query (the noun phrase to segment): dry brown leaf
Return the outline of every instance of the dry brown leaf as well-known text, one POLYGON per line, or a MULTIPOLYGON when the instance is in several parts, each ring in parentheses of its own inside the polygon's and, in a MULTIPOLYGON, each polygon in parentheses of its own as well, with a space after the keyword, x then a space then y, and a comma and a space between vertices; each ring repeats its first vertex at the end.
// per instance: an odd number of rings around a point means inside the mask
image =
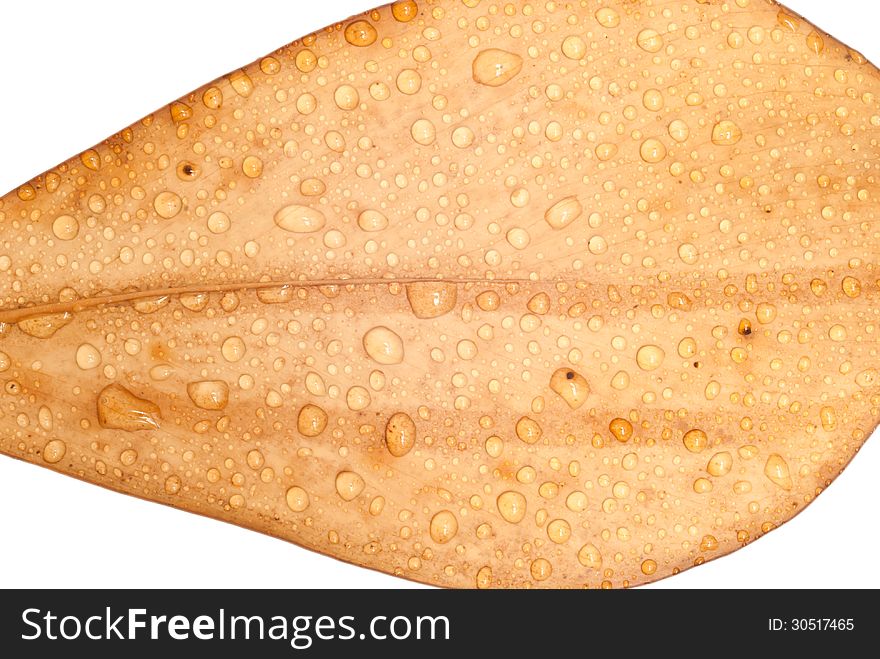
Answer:
POLYGON ((792 13, 764 0, 685 0, 675 4, 610 0, 577 6, 513 4, 489 13, 475 2, 397 2, 304 38, 177 101, 0 199, 0 451, 126 493, 260 530, 344 560, 423 582, 455 587, 626 586, 654 580, 732 551, 799 513, 838 474, 877 423, 880 394, 873 336, 877 314, 878 74, 873 65, 792 13))

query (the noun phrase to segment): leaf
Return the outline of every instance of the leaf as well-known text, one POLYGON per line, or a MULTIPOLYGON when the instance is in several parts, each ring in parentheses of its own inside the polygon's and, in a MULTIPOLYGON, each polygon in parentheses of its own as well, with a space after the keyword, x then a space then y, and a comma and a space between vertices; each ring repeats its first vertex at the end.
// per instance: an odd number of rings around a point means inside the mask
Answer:
POLYGON ((666 576, 739 548, 794 516, 833 480, 877 424, 876 331, 877 71, 860 56, 775 4, 758 0, 730 4, 693 0, 655 9, 633 1, 569 8, 508 4, 514 14, 486 12, 474 2, 396 3, 302 39, 183 98, 0 199, 0 429, 0 451, 106 487, 269 533, 338 558, 415 580, 453 587, 629 586, 666 576))

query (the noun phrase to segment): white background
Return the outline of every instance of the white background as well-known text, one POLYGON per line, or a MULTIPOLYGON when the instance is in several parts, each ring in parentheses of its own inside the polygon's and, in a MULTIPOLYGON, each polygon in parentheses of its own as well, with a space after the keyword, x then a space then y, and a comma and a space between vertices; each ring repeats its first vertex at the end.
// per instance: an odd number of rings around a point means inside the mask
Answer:
MULTIPOLYGON (((105 2, 43 0, 39 2, 2 2, 0 13, 0 195, 181 95, 298 37, 371 7, 379 0, 287 1, 250 0, 105 2)), ((0 455, 0 587, 420 587, 406 581, 339 562, 253 532, 114 493, 0 455)), ((879 536, 877 477, 880 470, 880 440, 872 438, 842 476, 802 515, 745 549, 651 587, 880 587, 876 558, 879 536)), ((790 7, 880 64, 880 43, 877 38, 880 3, 864 0, 789 0, 790 7)))

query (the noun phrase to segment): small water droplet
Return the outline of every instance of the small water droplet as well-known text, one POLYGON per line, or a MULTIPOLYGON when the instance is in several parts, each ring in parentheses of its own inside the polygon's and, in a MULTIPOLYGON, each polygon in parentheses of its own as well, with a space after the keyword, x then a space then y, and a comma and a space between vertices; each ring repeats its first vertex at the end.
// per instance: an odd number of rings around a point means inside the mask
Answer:
POLYGON ((140 398, 124 387, 114 383, 106 387, 98 394, 97 403, 97 413, 99 424, 104 428, 130 431, 153 430, 159 428, 160 409, 156 404, 148 400, 140 398))
POLYGON ((791 490, 793 486, 793 482, 790 473, 789 466, 785 459, 779 454, 774 453, 768 456, 764 469, 764 473, 769 480, 778 486, 785 490, 791 490))
POLYGON ((649 371, 655 370, 661 366, 665 357, 665 352, 659 347, 655 345, 649 344, 640 347, 637 352, 636 357, 637 364, 642 370, 649 371))
POLYGON ((337 474, 335 482, 336 491, 341 498, 346 501, 351 501, 358 497, 364 489, 366 484, 362 477, 357 473, 349 471, 342 471, 337 474))
POLYGON ((404 358, 404 348, 402 338, 386 326, 377 326, 367 331, 363 338, 363 345, 366 352, 373 360, 380 364, 387 365, 400 364, 404 358))
POLYGON ((551 377, 550 384, 551 389, 561 397, 568 405, 572 409, 578 409, 583 405, 590 393, 590 388, 588 382, 583 376, 569 368, 560 368, 555 371, 551 377))
POLYGON ((416 438, 416 427, 412 418, 407 414, 403 412, 397 412, 388 419, 385 430, 385 442, 389 452, 396 457, 401 457, 405 455, 412 449, 415 444, 416 438))
POLYGON ((64 457, 66 453, 67 447, 65 442, 59 439, 52 439, 45 444, 42 453, 42 457, 45 462, 49 464, 55 464, 61 461, 64 457))
POLYGON ((472 63, 472 78, 478 83, 492 87, 498 87, 510 81, 521 71, 523 64, 522 56, 500 49, 491 48, 479 52, 472 63))
POLYGON ((544 218, 550 227, 556 230, 562 229, 582 215, 583 209, 577 197, 575 196, 570 196, 562 199, 551 206, 545 211, 544 218))
POLYGON ((305 206, 295 204, 286 206, 277 211, 274 216, 274 222, 280 228, 286 231, 294 233, 310 233, 315 232, 325 227, 326 219, 324 215, 321 211, 305 206))
POLYGON ((101 353, 91 343, 84 343, 79 345, 76 351, 75 359, 78 367, 83 370, 88 370, 93 369, 101 364, 101 353))
POLYGON ((227 406, 229 397, 229 389, 228 385, 225 381, 217 380, 206 380, 188 383, 186 388, 188 396, 195 405, 202 409, 215 411, 224 409, 227 406))
POLYGON ((313 404, 306 404, 300 409, 297 419, 297 428, 300 433, 307 437, 315 437, 321 434, 326 428, 328 421, 328 413, 322 408, 313 404))
POLYGON ((458 531, 458 521, 455 515, 449 510, 441 510, 432 517, 430 524, 430 536, 437 544, 444 544, 452 540, 458 531))
POLYGON ((52 225, 52 229, 54 234, 58 239, 66 241, 72 240, 78 235, 79 229, 79 224, 76 218, 70 215, 64 215, 57 216, 52 225))
POLYGON ((297 486, 293 486, 287 490, 285 497, 287 505, 293 512, 301 512, 307 509, 310 504, 309 494, 301 487, 297 486))
POLYGON ((344 33, 344 37, 347 42, 357 47, 365 47, 374 43, 378 39, 378 34, 374 26, 369 22, 365 20, 357 20, 345 26, 344 33))
POLYGON ((734 145, 742 139, 743 135, 742 131, 738 125, 732 121, 728 120, 722 120, 713 127, 712 136, 712 142, 717 145, 722 146, 727 146, 734 145))

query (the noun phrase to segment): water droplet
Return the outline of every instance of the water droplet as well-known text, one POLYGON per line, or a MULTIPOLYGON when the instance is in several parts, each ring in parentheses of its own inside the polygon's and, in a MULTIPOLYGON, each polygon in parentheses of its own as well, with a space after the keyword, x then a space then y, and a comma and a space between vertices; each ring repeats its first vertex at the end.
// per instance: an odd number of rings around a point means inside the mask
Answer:
POLYGON ((569 35, 562 41, 562 53, 568 58, 574 60, 580 60, 585 56, 587 48, 586 42, 580 37, 576 35, 569 35))
POLYGON ((153 205, 156 212, 162 219, 170 219, 176 216, 181 210, 183 205, 180 196, 173 192, 169 191, 162 191, 155 197, 153 205))
POLYGON ((432 144, 436 139, 436 129, 434 125, 430 120, 422 118, 415 121, 411 127, 411 135, 414 141, 419 144, 425 146, 432 144))
POLYGON ((300 409, 297 419, 297 428, 299 433, 307 437, 314 437, 320 435, 326 428, 328 421, 328 415, 324 409, 314 404, 306 404, 300 409))
POLYGON ((430 524, 430 536, 437 544, 444 544, 452 540, 458 531, 458 521, 455 515, 449 510, 441 510, 432 517, 430 524))
POLYGON ((580 548, 577 555, 578 561, 585 567, 592 569, 599 569, 602 564, 602 557, 598 548, 594 544, 588 543, 580 548))
POLYGON ((531 297, 527 303, 527 308, 532 312, 539 315, 546 315, 550 309, 551 303, 548 293, 540 292, 531 297))
POLYGON ((488 566, 483 566, 478 570, 475 581, 477 589, 486 589, 491 588, 493 576, 491 568, 488 566))
POLYGON ((67 448, 65 442, 59 439, 52 439, 45 444, 42 453, 42 457, 45 462, 49 464, 55 464, 61 461, 65 456, 67 448))
POLYGON ((168 379, 173 375, 174 371, 173 366, 163 363, 154 366, 150 369, 149 374, 152 379, 156 381, 164 381, 168 379))
POLYGON ((300 192, 305 196, 321 196, 326 190, 326 185, 322 180, 315 178, 305 178, 300 185, 300 192))
POLYGON ((242 172, 249 178, 257 178, 263 173, 263 163, 261 159, 255 156, 246 156, 242 163, 242 172))
POLYGON ((522 521, 526 515, 527 507, 527 502, 525 496, 518 492, 512 491, 505 491, 498 496, 496 502, 500 515, 508 522, 516 524, 522 521))
POLYGON ((518 227, 514 227, 509 230, 506 235, 506 239, 511 246, 518 250, 522 250, 527 248, 531 240, 530 234, 525 229, 518 227))
POLYGON ((401 457, 407 454, 414 446, 416 439, 416 427, 412 418, 407 414, 403 412, 397 412, 391 416, 387 422, 385 430, 385 441, 389 452, 396 457, 401 457))
POLYGON ((777 309, 773 304, 767 303, 759 303, 756 308, 756 319, 762 324, 768 324, 774 321, 777 315, 777 309))
POLYGON ((576 196, 570 196, 562 199, 551 206, 545 211, 544 218, 551 228, 557 230, 562 229, 582 215, 583 210, 581 204, 576 196))
POLYGON ((712 535, 708 534, 703 536, 700 543, 700 547, 701 551, 713 551, 718 549, 718 540, 712 535))
POLYGON ((184 293, 179 296, 180 305, 187 309, 194 312, 199 312, 205 309, 209 301, 209 297, 207 293, 184 293))
POLYGON ((358 91, 353 86, 346 84, 337 87, 334 93, 334 100, 336 104, 340 109, 348 111, 356 109, 360 102, 358 91))
POLYGON ((777 20, 778 24, 792 32, 797 32, 799 28, 800 22, 797 18, 785 11, 780 9, 777 15, 777 20))
POLYGON ((588 503, 588 498, 584 492, 577 490, 570 493, 566 498, 566 507, 573 512, 579 513, 587 509, 588 503))
POLYGON ((665 145, 656 138, 649 138, 642 143, 640 149, 640 156, 645 162, 653 164, 661 162, 666 157, 667 151, 665 145))
POLYGON ((172 119, 176 124, 192 118, 193 114, 192 108, 187 104, 180 102, 175 102, 170 105, 170 112, 172 119))
POLYGON ((171 495, 178 494, 182 486, 182 482, 178 475, 171 475, 166 478, 164 484, 164 490, 166 494, 171 495))
POLYGON ((205 106, 210 109, 217 109, 221 107, 223 100, 223 95, 221 90, 215 86, 210 86, 203 94, 202 101, 205 106))
POLYGON ((211 214, 207 219, 207 227, 212 233, 217 234, 225 233, 230 228, 231 224, 229 216, 225 213, 221 211, 218 211, 211 214))
POLYGON ((99 154, 93 149, 88 149, 82 153, 80 157, 81 161, 86 168, 91 170, 96 171, 100 168, 101 162, 99 154))
POLYGON ((643 104, 645 108, 651 111, 658 111, 663 108, 665 100, 661 91, 653 88, 646 90, 643 94, 643 104))
POLYGON ((387 217, 382 213, 373 209, 368 209, 363 211, 359 214, 357 222, 360 229, 367 232, 375 232, 383 230, 388 227, 389 222, 387 217))
POLYGON ((549 539, 556 544, 562 544, 568 541, 571 536, 571 528, 569 523, 563 519, 555 519, 550 522, 547 527, 547 534, 549 539))
POLYGON ((686 264, 691 265, 695 264, 699 258, 699 253, 696 247, 690 243, 684 243, 679 246, 678 251, 679 258, 686 264))
POLYGON ((847 333, 846 329, 843 325, 839 324, 834 324, 829 328, 828 335, 831 340, 837 342, 841 342, 847 339, 847 333))
POLYGON ((637 364, 642 370, 649 371, 655 370, 661 366, 665 357, 665 352, 658 346, 649 344, 639 348, 636 355, 636 360, 637 364))
POLYGON ((281 63, 275 57, 267 56, 260 60, 260 70, 267 75, 275 75, 281 71, 281 63))
POLYGON ((647 559, 642 562, 641 567, 642 573, 649 576, 655 573, 657 569, 657 565, 655 561, 651 559, 647 559))
POLYGON ((324 215, 321 211, 305 206, 295 204, 286 206, 277 211, 274 216, 274 221, 277 226, 283 230, 295 233, 310 233, 315 232, 325 227, 326 219, 324 215))
POLYGON ((468 126, 460 126, 452 131, 452 144, 458 148, 463 149, 470 147, 475 142, 475 134, 468 126))
POLYGON ((880 372, 873 368, 869 368, 859 372, 856 376, 855 381, 861 387, 869 387, 874 385, 880 377, 880 372))
POLYGON ((823 37, 814 30, 806 36, 806 44, 808 49, 818 55, 824 51, 825 45, 823 37))
POLYGON ((347 42, 357 47, 365 47, 371 45, 377 40, 378 34, 374 26, 369 22, 365 20, 357 20, 345 26, 344 37, 347 42))
POLYGON ((560 368, 555 371, 551 377, 550 384, 551 389, 561 397, 568 405, 571 409, 578 409, 583 405, 590 393, 590 388, 586 380, 583 376, 569 368, 560 368))
POLYGON ((360 411, 367 408, 371 402, 371 397, 368 390, 360 386, 351 386, 346 393, 346 403, 350 410, 355 411, 360 411))
POLYGON ((239 96, 247 98, 251 95, 254 89, 254 85, 252 80, 248 74, 242 70, 238 70, 229 74, 228 78, 230 85, 239 96))
POLYGON ((595 151, 597 158, 601 161, 605 162, 611 160, 617 154, 619 149, 617 145, 613 143, 601 143, 595 147, 595 151))
POLYGON ((337 474, 335 481, 336 491, 343 500, 347 501, 351 501, 358 497, 364 489, 366 484, 362 477, 357 473, 349 471, 342 471, 337 474))
POLYGON ((239 336, 232 336, 225 339, 221 346, 221 354, 227 362, 236 363, 242 359, 246 351, 246 344, 239 336))
POLYGON ((710 459, 707 466, 707 471, 710 475, 717 476, 723 476, 730 472, 733 462, 732 455, 726 451, 725 451, 714 454, 710 459))
POLYGON ((449 312, 455 307, 457 300, 457 286, 451 283, 443 282, 413 282, 406 285, 406 296, 414 315, 421 319, 430 319, 439 317, 449 312))
POLYGON ((636 38, 638 46, 643 50, 649 53, 655 53, 660 51, 663 46, 663 38, 658 32, 652 29, 644 29, 639 32, 636 38))
POLYGON ((691 337, 684 337, 679 343, 677 349, 678 355, 684 359, 689 359, 695 356, 697 352, 697 345, 695 340, 691 337))
POLYGON ((479 308, 484 311, 496 311, 500 306, 500 296, 494 291, 484 291, 477 296, 476 301, 479 308))
POLYGON ((413 69, 403 69, 398 75, 396 79, 396 86, 399 91, 407 95, 414 95, 421 89, 422 79, 418 72, 413 69))
POLYGON ((854 299, 860 296, 862 289, 861 282, 856 278, 851 276, 847 276, 842 280, 841 289, 847 297, 854 299))
POLYGON ((79 345, 76 351, 75 359, 78 367, 83 370, 88 370, 93 369, 100 365, 101 361, 101 353, 92 344, 86 343, 79 345))
POLYGON ((693 491, 698 494, 704 494, 709 492, 713 490, 713 485, 711 481, 703 477, 695 479, 692 486, 693 491))
POLYGON ((397 21, 406 23, 415 18, 418 12, 418 7, 416 2, 412 0, 400 0, 391 4, 392 15, 397 21))
POLYGON ((689 128, 686 122, 680 119, 676 119, 671 122, 668 127, 668 132, 670 136, 675 142, 682 143, 688 139, 689 135, 689 128))
POLYGON ((781 455, 774 453, 767 458, 764 469, 764 473, 769 480, 778 486, 785 490, 791 490, 793 486, 788 463, 781 455))
POLYGON ((264 462, 264 456, 259 450, 253 449, 248 452, 246 457, 246 461, 249 467, 254 470, 258 470, 263 466, 264 462))
POLYGON ((79 224, 76 218, 70 215, 60 215, 53 221, 52 230, 54 234, 58 239, 66 241, 72 240, 78 235, 79 229, 79 224))
POLYGON ((543 581, 549 578, 552 573, 552 566, 550 562, 543 558, 537 558, 531 562, 530 569, 530 574, 535 581, 543 581))
POLYGON ((377 326, 367 331, 363 338, 363 345, 366 352, 373 360, 380 364, 387 365, 400 364, 404 358, 404 348, 402 338, 386 326, 377 326))
POLYGON ((72 321, 73 317, 69 312, 64 312, 57 314, 48 314, 24 319, 18 322, 17 325, 21 331, 30 336, 41 339, 51 338, 58 331, 72 321))
POLYGON ((620 22, 620 18, 618 12, 612 8, 608 7, 603 7, 598 9, 597 9, 594 15, 598 23, 604 27, 609 28, 613 28, 618 26, 620 22))
POLYGON ((384 509, 385 505, 385 498, 381 495, 373 498, 370 503, 369 508, 369 513, 373 516, 377 516, 381 514, 384 509))
POLYGON ((207 410, 222 410, 227 406, 229 397, 229 389, 228 385, 225 381, 217 380, 207 380, 188 383, 186 388, 188 396, 197 407, 207 410))
POLYGON ((707 448, 709 444, 708 436, 702 429, 691 429, 686 432, 683 437, 683 443, 687 450, 693 453, 697 453, 701 452, 707 448))
POLYGON ((742 139, 743 135, 739 126, 731 120, 722 120, 714 126, 712 133, 712 142, 717 145, 722 146, 727 146, 736 144, 742 139))
POLYGON ((158 406, 152 402, 138 397, 124 387, 114 383, 106 387, 98 394, 97 403, 97 413, 99 424, 104 428, 130 431, 151 430, 159 428, 160 411, 158 406))
POLYGON ((519 55, 500 49, 491 48, 484 50, 477 54, 472 64, 472 76, 475 82, 492 87, 499 87, 512 79, 522 70, 523 60, 519 55))
POLYGON ((305 510, 309 507, 310 501, 308 493, 302 488, 298 486, 293 486, 287 490, 285 497, 287 505, 293 512, 301 512, 305 510))
POLYGON ((595 255, 604 254, 608 248, 607 242, 603 236, 596 235, 591 237, 588 242, 588 248, 590 252, 595 255))
POLYGON ((520 440, 528 444, 535 444, 540 438, 542 434, 542 429, 538 422, 529 417, 523 416, 516 422, 515 431, 520 440))
POLYGON ((627 442, 632 438, 634 430, 630 421, 619 417, 613 419, 609 424, 609 430, 618 442, 627 442))

